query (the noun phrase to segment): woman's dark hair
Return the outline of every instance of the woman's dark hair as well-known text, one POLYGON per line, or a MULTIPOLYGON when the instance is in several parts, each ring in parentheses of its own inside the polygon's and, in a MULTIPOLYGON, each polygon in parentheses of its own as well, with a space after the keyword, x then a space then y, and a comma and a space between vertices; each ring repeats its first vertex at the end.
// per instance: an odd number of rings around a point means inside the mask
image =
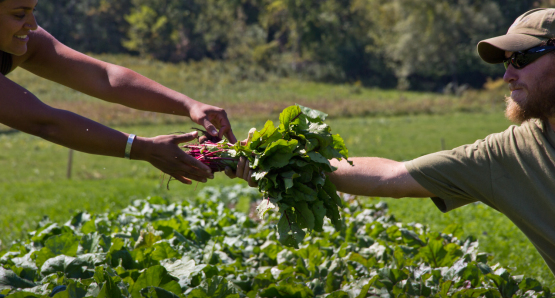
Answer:
MULTIPOLYGON (((0 51, 0 72, 2 75, 6 75, 11 71, 12 65, 12 55, 4 52, 2 51, 0 51)), ((0 2, 2 1, 4 0, 0 0, 0 2)))

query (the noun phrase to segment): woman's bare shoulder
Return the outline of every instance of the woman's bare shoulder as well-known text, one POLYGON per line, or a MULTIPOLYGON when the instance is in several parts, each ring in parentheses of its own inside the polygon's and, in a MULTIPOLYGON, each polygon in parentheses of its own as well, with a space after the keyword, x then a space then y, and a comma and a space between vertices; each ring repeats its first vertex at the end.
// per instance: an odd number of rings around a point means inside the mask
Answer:
POLYGON ((53 36, 41 27, 39 26, 37 30, 33 31, 29 34, 29 40, 27 44, 27 49, 26 53, 20 56, 13 55, 13 66, 14 68, 34 59, 32 58, 43 56, 38 54, 47 52, 51 52, 55 51, 55 47, 56 43, 59 43, 53 36))

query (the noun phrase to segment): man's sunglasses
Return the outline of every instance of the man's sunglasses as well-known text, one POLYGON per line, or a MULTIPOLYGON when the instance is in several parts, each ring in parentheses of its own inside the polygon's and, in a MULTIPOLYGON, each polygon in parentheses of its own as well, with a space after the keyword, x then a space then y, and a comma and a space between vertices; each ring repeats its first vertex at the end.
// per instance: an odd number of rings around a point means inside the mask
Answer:
POLYGON ((542 56, 555 50, 555 46, 540 46, 529 49, 525 51, 518 52, 514 52, 510 57, 503 60, 504 65, 507 70, 510 63, 514 68, 519 69, 523 68, 534 61, 542 56))

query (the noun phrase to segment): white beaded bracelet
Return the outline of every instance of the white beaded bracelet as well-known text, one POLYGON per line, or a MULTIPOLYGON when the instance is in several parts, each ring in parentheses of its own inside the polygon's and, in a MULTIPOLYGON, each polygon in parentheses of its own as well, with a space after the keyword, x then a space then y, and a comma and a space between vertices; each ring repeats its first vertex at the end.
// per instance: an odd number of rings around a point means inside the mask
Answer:
POLYGON ((130 159, 130 155, 133 142, 136 136, 137 135, 131 134, 130 134, 128 138, 125 150, 125 155, 123 156, 127 159, 130 159))

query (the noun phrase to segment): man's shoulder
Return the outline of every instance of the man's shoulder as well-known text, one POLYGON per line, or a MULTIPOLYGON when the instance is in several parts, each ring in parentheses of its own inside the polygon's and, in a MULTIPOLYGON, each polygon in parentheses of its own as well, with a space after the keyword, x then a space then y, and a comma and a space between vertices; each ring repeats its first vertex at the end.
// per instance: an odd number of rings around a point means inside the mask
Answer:
POLYGON ((544 127, 545 127, 541 120, 535 119, 530 120, 526 121, 519 125, 513 125, 509 126, 506 130, 488 135, 485 139, 488 140, 495 140, 520 139, 526 139, 530 138, 535 139, 537 138, 537 134, 543 134, 544 127))

